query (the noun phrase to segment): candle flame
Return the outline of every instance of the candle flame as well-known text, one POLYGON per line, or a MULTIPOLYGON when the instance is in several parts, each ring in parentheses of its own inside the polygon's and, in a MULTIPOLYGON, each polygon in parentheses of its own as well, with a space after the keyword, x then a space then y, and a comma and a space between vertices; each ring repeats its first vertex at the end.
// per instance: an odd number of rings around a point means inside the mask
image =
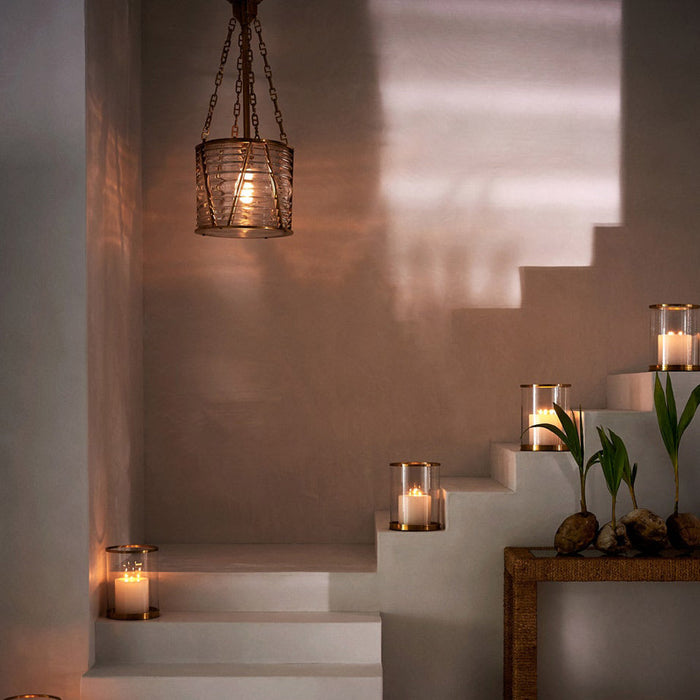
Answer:
POLYGON ((412 496, 420 496, 425 495, 421 489, 420 487, 414 486, 407 491, 407 495, 412 496))
POLYGON ((537 414, 539 416, 543 416, 556 415, 556 410, 554 409, 538 409, 537 414))

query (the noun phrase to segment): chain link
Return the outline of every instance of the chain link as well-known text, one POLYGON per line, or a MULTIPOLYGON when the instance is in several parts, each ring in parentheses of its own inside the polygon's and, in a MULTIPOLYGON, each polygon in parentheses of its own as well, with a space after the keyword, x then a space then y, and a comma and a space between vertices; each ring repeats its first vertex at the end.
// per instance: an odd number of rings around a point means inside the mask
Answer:
POLYGON ((278 104, 278 95, 272 81, 272 73, 267 56, 267 49, 262 36, 261 24, 257 16, 252 20, 258 37, 260 52, 264 62, 264 70, 269 86, 269 93, 274 109, 274 115, 280 130, 280 140, 286 145, 288 144, 287 135, 284 128, 282 114, 278 104))
POLYGON ((236 25, 235 17, 231 17, 228 26, 227 36, 222 49, 219 68, 215 80, 215 87, 209 102, 208 112, 201 135, 202 141, 205 141, 209 133, 214 110, 218 100, 218 90, 223 79, 224 69, 228 56, 231 44, 232 35, 236 25))
POLYGON ((233 111, 233 123, 231 133, 233 138, 237 138, 239 135, 238 121, 240 116, 241 106, 241 101, 240 101, 243 83, 242 79, 243 63, 242 51, 243 39, 242 33, 238 36, 239 55, 237 61, 237 79, 235 85, 235 101, 233 111))
MULTIPOLYGON (((241 32, 238 38, 239 56, 237 62, 238 76, 235 85, 235 101, 233 109, 233 122, 231 133, 234 138, 239 136, 239 120, 241 112, 241 97, 243 90, 243 55, 243 31, 247 31, 248 39, 248 45, 247 60, 249 68, 249 73, 247 77, 249 103, 251 114, 251 122, 254 128, 255 139, 259 139, 259 117, 257 113, 257 99, 254 88, 255 80, 253 68, 253 55, 250 40, 252 36, 250 25, 241 26, 241 32)), ((257 16, 252 20, 258 39, 260 52, 264 63, 264 71, 269 87, 269 95, 274 107, 274 115, 280 131, 280 140, 287 146, 288 140, 284 127, 282 114, 278 102, 278 94, 272 80, 272 73, 268 60, 268 52, 262 36, 261 24, 257 16)), ((215 80, 214 90, 210 98, 207 115, 201 135, 203 142, 208 137, 214 110, 218 100, 218 91, 223 79, 224 70, 230 50, 232 36, 236 26, 236 17, 231 17, 228 26, 227 36, 222 49, 219 68, 215 80)))
POLYGON ((253 67, 253 56, 251 42, 252 33, 249 25, 246 25, 245 30, 247 31, 248 47, 248 63, 249 69, 248 82, 249 102, 251 114, 251 122, 254 128, 255 135, 255 139, 259 141, 259 120, 256 107, 257 107, 257 100, 254 88, 255 78, 253 67))

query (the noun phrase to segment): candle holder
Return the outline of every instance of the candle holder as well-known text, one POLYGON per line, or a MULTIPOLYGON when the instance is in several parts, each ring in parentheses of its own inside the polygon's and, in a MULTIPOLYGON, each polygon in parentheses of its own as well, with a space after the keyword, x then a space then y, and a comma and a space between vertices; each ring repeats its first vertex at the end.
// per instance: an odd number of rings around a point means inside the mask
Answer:
POLYGON ((144 620, 158 617, 160 613, 158 605, 158 547, 151 545, 121 545, 107 547, 108 595, 107 617, 122 620, 144 620))
POLYGON ((649 307, 651 313, 650 334, 650 371, 700 371, 700 306, 692 304, 656 304, 649 307))
POLYGON ((61 700, 61 698, 57 696, 46 694, 35 694, 31 693, 29 694, 25 694, 10 696, 3 699, 6 700, 16 700, 28 698, 46 698, 52 700, 61 700))
POLYGON ((390 529, 404 531, 431 531, 443 529, 443 493, 440 487, 439 478, 439 462, 396 462, 390 464, 391 476, 391 492, 390 529))
POLYGON ((560 429, 562 428, 554 408, 554 403, 558 404, 564 411, 569 412, 569 394, 570 384, 522 384, 521 389, 521 451, 568 451, 568 449, 556 435, 546 428, 532 428, 532 426, 548 423, 560 429))

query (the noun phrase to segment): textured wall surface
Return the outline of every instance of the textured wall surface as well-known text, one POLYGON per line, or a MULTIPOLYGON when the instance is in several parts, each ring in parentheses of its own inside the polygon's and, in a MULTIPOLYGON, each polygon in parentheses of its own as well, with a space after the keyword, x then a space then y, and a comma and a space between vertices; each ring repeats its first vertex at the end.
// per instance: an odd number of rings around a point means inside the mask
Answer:
POLYGON ((87 51, 87 249, 88 325, 88 398, 91 559, 90 569, 93 616, 104 610, 105 546, 138 541, 143 537, 143 462, 142 289, 140 119, 140 4, 137 0, 115 3, 108 0, 91 0, 87 5, 86 47, 87 51))
MULTIPOLYGON (((266 2, 260 9, 270 58, 296 160, 294 237, 267 241, 204 239, 194 236, 193 147, 200 136, 226 25, 226 3, 153 2, 144 7, 144 171, 146 532, 159 541, 369 541, 374 510, 388 504, 387 463, 399 459, 440 460, 445 475, 485 473, 489 441, 516 440, 519 427, 519 383, 561 381, 573 383, 573 401, 589 407, 604 406, 604 380, 609 372, 644 369, 647 356, 648 304, 663 301, 697 301, 700 248, 692 238, 699 216, 696 196, 696 43, 686 29, 699 21, 694 3, 680 1, 672 14, 652 2, 628 3, 625 48, 621 48, 618 2, 547 2, 266 2), (615 220, 619 150, 624 155, 621 182, 622 226, 615 220), (617 118, 622 73, 622 124, 617 118)), ((230 119, 230 88, 223 89, 212 135, 225 135, 230 119)), ((261 110, 267 105, 263 82, 259 80, 261 110)))
POLYGON ((88 662, 89 611, 88 602, 88 539, 86 287, 85 212, 85 97, 84 1, 74 0, 58 3, 45 0, 0 3, 0 160, 3 165, 3 187, 0 196, 0 341, 0 475, 0 697, 29 692, 51 693, 72 700, 78 697, 78 681, 88 662))
MULTIPOLYGON (((619 2, 388 2, 268 1, 259 9, 288 133, 296 151, 294 236, 285 240, 251 241, 203 239, 194 236, 193 150, 204 120, 228 15, 225 2, 153 2, 144 5, 144 226, 146 533, 158 541, 370 541, 373 511, 388 503, 387 464, 400 458, 442 461, 444 474, 484 474, 489 441, 513 439, 519 429, 519 383, 537 381, 573 382, 575 402, 603 404, 603 380, 610 369, 639 367, 645 360, 646 318, 636 299, 610 305, 606 285, 593 261, 597 242, 620 234, 594 231, 594 224, 618 222, 620 11, 619 2), (610 352, 595 329, 607 329, 620 316, 638 321, 632 353, 610 352)), ((230 122, 232 85, 224 82, 211 136, 225 135, 230 122)), ((272 128, 263 79, 258 77, 262 122, 272 128)))

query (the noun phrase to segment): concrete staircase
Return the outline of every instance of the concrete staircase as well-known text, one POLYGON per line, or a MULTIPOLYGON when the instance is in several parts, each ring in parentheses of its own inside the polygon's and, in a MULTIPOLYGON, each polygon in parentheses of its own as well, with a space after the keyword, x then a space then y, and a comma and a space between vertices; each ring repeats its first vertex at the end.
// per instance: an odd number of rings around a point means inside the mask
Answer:
MULTIPOLYGON (((560 521, 578 508, 578 475, 568 453, 520 452, 518 444, 491 444, 490 477, 441 479, 446 498, 446 530, 427 533, 390 531, 388 511, 376 513, 376 545, 276 545, 165 545, 161 547, 160 605, 162 616, 154 621, 125 622, 99 619, 96 625, 96 665, 83 677, 82 700, 113 700, 134 695, 152 700, 189 700, 211 696, 241 700, 313 699, 354 700, 425 698, 494 698, 502 696, 502 597, 503 547, 549 544, 560 521)), ((700 624, 699 591, 693 584, 674 584, 674 591, 645 584, 599 584, 547 584, 540 593, 540 693, 542 700, 576 700, 605 696, 601 689, 621 688, 616 697, 697 699, 698 676, 694 656, 700 624), (661 629, 668 630, 651 658, 640 656, 640 646, 626 643, 630 635, 652 638, 661 629)), ((610 376, 606 409, 583 411, 589 451, 597 443, 596 424, 612 428, 627 441, 631 459, 640 463, 637 493, 641 504, 665 516, 672 505, 673 478, 652 408, 653 372, 610 376)), ((682 508, 700 513, 699 418, 683 437, 682 508)), ((599 468, 588 476, 588 505, 603 523, 609 516, 610 500, 599 468)), ((677 405, 682 406, 699 379, 697 373, 673 373, 677 405)), ((618 506, 622 510, 629 505, 623 488, 618 506)))
POLYGON ((195 546, 180 545, 161 547, 160 618, 147 621, 120 621, 101 618, 96 623, 96 664, 82 679, 81 697, 88 700, 114 700, 131 695, 157 700, 189 700, 210 695, 248 700, 284 698, 359 700, 382 698, 381 620, 378 612, 361 612, 355 608, 364 603, 368 610, 378 610, 374 593, 375 550, 373 546, 326 547, 322 546, 231 545, 195 546))

